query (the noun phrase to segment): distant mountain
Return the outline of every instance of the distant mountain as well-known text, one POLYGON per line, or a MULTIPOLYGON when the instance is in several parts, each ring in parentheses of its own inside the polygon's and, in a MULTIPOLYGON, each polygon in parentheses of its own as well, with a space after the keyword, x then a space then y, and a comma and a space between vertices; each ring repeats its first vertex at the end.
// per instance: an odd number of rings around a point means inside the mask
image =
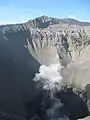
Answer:
POLYGON ((31 19, 25 23, 20 24, 16 24, 12 25, 14 24, 10 25, 1 25, 0 28, 4 28, 3 27, 7 29, 9 28, 7 27, 13 26, 11 27, 18 28, 18 26, 23 25, 30 27, 32 27, 37 28, 35 27, 42 28, 47 28, 49 25, 62 24, 76 25, 83 26, 90 26, 90 22, 84 22, 80 21, 70 18, 64 18, 62 19, 50 17, 43 15, 43 16, 35 18, 36 19, 31 19))
POLYGON ((47 16, 43 16, 39 17, 35 18, 37 19, 30 20, 26 23, 28 23, 32 25, 33 26, 41 28, 45 28, 49 26, 49 25, 60 24, 60 23, 64 24, 75 25, 86 26, 90 26, 90 23, 88 22, 82 22, 74 19, 68 18, 61 19, 49 17, 47 16))

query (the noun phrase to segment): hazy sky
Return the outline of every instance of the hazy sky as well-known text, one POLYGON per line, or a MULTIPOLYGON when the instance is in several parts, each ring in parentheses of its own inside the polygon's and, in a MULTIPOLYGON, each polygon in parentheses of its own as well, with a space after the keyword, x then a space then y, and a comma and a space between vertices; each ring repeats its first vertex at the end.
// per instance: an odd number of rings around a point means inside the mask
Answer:
POLYGON ((70 17, 76 19, 84 21, 90 21, 90 0, 0 0, 0 24, 17 23, 28 21, 30 19, 32 19, 38 16, 45 15, 52 16, 50 17, 65 18, 70 17))

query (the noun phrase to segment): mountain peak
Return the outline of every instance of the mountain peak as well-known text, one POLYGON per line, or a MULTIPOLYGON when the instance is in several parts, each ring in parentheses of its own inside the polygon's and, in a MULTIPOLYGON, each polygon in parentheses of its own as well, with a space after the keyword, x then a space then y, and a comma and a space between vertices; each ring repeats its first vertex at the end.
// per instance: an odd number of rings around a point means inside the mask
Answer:
POLYGON ((58 24, 62 23, 63 24, 78 25, 83 26, 90 26, 90 23, 88 22, 82 22, 72 18, 67 18, 61 19, 57 18, 49 17, 45 15, 43 15, 41 16, 29 21, 27 21, 33 25, 33 26, 41 28, 46 28, 50 25, 58 24))
POLYGON ((50 18, 48 16, 44 15, 41 16, 37 18, 50 18))

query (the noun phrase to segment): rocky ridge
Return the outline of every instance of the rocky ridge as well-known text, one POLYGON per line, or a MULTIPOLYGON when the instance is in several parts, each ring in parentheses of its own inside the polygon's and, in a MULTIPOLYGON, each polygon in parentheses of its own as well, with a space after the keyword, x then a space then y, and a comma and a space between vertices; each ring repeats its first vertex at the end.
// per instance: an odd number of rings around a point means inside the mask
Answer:
POLYGON ((61 19, 49 17, 44 15, 40 17, 37 17, 37 18, 33 20, 28 20, 30 21, 26 22, 33 26, 40 28, 46 28, 51 25, 58 24, 66 24, 73 25, 86 26, 90 26, 90 23, 88 22, 82 22, 74 19, 68 18, 61 19))

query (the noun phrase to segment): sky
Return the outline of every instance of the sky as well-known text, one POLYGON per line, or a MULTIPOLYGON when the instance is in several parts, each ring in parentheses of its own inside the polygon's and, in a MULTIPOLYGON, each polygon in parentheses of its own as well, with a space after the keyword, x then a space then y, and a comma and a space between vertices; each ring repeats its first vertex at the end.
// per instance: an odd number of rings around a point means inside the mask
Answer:
POLYGON ((52 17, 61 18, 71 18, 83 21, 87 21, 90 22, 90 0, 0 0, 0 26, 1 24, 5 24, 22 23, 28 21, 28 20, 36 18, 36 17, 44 15, 52 17))

